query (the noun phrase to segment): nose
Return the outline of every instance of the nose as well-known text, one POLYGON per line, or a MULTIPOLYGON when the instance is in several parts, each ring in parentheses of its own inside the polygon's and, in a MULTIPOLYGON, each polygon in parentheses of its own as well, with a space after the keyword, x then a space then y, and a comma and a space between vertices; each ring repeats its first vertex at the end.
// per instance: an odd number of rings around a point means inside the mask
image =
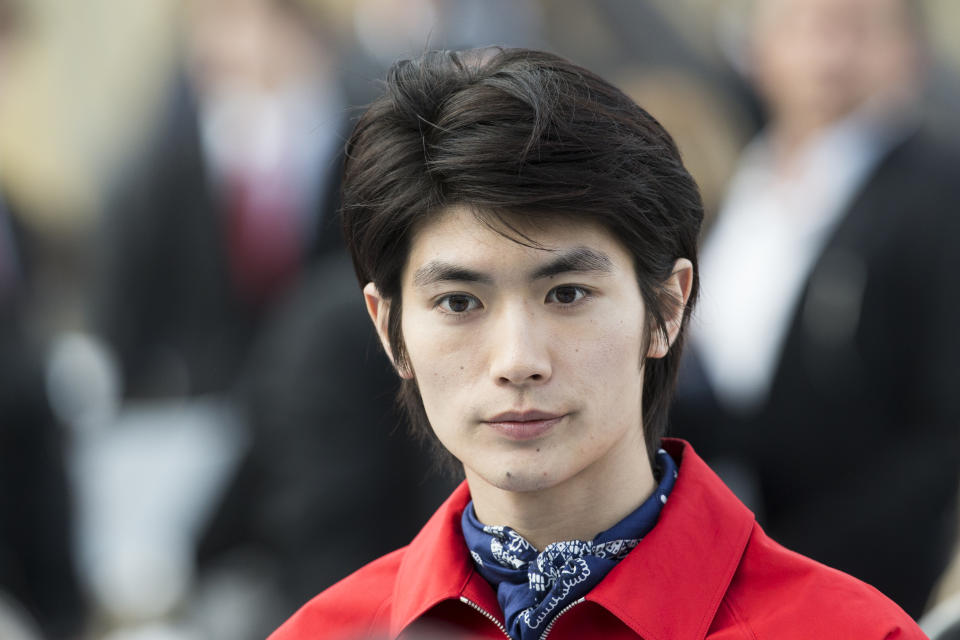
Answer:
POLYGON ((493 348, 490 365, 490 373, 496 384, 503 386, 508 385, 531 385, 542 384, 550 379, 552 372, 548 331, 538 323, 535 313, 521 305, 501 310, 492 336, 493 348))

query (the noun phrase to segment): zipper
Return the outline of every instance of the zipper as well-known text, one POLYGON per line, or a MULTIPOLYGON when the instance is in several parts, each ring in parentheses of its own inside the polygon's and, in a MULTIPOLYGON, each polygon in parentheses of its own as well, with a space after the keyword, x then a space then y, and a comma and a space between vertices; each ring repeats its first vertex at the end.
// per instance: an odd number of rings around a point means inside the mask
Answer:
MULTIPOLYGON (((460 596, 460 601, 477 611, 496 625, 508 640, 512 640, 503 624, 492 614, 483 609, 482 607, 463 596, 460 596)), ((549 622, 539 640, 545 640, 556 622, 560 617, 575 606, 585 601, 585 597, 581 597, 566 606, 549 622)))
POLYGON ((540 640, 545 640, 556 622, 561 616, 575 606, 585 601, 585 597, 582 597, 570 603, 554 616, 545 628, 543 633, 540 637, 540 640))
POLYGON ((509 635, 504 625, 493 615, 485 610, 477 604, 463 596, 460 596, 460 601, 468 605, 475 610, 494 623, 500 630, 508 640, 512 640, 509 635))

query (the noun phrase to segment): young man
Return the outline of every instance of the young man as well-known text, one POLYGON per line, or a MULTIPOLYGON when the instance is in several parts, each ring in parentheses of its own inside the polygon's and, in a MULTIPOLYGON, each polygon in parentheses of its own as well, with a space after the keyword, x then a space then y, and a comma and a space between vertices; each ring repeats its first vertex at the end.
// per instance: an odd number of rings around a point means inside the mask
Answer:
POLYGON ((683 441, 661 439, 685 327, 698 292, 696 244, 703 212, 698 192, 668 134, 644 111, 604 80, 554 55, 526 50, 434 52, 391 68, 384 95, 366 111, 348 143, 344 188, 344 227, 371 317, 403 382, 402 396, 416 428, 427 431, 462 466, 466 479, 408 546, 379 559, 317 596, 277 631, 271 639, 411 637, 430 629, 448 637, 697 639, 702 638, 923 638, 908 616, 873 588, 779 547, 763 533, 750 513, 683 441))

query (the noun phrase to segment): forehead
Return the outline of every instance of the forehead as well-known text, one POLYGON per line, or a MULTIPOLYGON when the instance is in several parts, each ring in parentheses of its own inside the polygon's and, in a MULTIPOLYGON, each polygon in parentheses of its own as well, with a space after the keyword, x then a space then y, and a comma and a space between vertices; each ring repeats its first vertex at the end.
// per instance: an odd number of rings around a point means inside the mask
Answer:
POLYGON ((412 238, 405 271, 405 280, 417 269, 431 261, 440 261, 481 268, 493 272, 505 272, 522 269, 553 259, 558 252, 566 250, 589 250, 606 256, 615 270, 632 270, 633 259, 626 247, 605 227, 594 220, 567 215, 533 217, 507 214, 501 215, 480 214, 469 207, 458 205, 444 209, 416 230, 412 238))

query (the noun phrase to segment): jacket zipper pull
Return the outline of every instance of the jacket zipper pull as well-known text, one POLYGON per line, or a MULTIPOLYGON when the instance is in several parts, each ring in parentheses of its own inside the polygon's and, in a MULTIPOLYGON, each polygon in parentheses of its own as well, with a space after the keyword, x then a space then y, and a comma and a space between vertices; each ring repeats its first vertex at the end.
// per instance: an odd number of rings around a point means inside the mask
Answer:
POLYGON ((512 640, 509 635, 504 625, 495 616, 484 609, 479 605, 470 600, 464 596, 460 596, 460 601, 474 609, 495 624, 508 640, 512 640))

